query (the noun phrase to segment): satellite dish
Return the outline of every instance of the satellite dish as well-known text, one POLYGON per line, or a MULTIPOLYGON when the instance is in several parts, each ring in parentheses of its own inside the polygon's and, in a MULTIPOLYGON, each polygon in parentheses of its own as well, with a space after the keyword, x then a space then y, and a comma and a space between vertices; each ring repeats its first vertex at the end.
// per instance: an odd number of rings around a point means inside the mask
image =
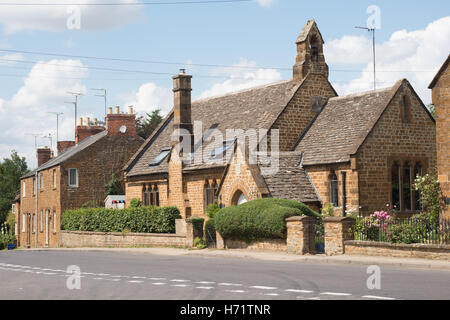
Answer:
POLYGON ((124 125, 120 127, 119 131, 124 134, 125 132, 126 134, 127 129, 128 128, 124 125))

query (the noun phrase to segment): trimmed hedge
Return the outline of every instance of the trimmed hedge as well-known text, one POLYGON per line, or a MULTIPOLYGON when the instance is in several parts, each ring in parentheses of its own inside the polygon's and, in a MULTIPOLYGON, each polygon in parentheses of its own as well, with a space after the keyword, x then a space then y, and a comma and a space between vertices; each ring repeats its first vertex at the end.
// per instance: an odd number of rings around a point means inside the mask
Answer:
POLYGON ((215 215, 214 220, 215 228, 225 239, 244 240, 248 242, 264 239, 269 239, 286 238, 286 224, 285 219, 294 216, 300 216, 304 215, 318 218, 321 216, 304 204, 296 201, 283 199, 265 198, 248 202, 241 205, 224 208, 218 211, 215 215))
POLYGON ((159 207, 150 206, 146 207, 139 207, 122 209, 88 208, 64 211, 61 221, 61 226, 63 230, 80 231, 113 232, 159 233, 175 233, 175 219, 181 218, 179 211, 176 207, 159 207))

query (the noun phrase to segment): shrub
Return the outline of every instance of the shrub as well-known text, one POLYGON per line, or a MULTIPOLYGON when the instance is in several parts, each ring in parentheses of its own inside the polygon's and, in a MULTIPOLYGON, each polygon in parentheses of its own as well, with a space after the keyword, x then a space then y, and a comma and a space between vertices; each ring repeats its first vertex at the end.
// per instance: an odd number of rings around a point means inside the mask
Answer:
POLYGON ((206 241, 203 239, 199 237, 197 237, 194 239, 193 246, 198 248, 199 249, 205 249, 206 247, 206 241))
POLYGON ((296 201, 281 199, 265 198, 259 199, 245 203, 239 206, 234 206, 221 209, 215 214, 214 220, 215 228, 224 238, 229 239, 244 240, 248 242, 261 239, 282 238, 286 238, 286 226, 285 219, 292 216, 298 216, 305 215, 317 218, 321 216, 304 204, 296 201))
POLYGON ((207 215, 210 219, 214 219, 215 214, 220 210, 220 206, 219 208, 218 204, 211 204, 206 208, 207 215))
POLYGON ((321 210, 321 212, 322 216, 327 217, 332 217, 336 215, 335 212, 335 207, 330 203, 326 203, 326 204, 321 210))
POLYGON ((115 232, 120 232, 157 233, 175 233, 175 220, 180 218, 179 210, 175 207, 156 207, 151 206, 147 207, 128 208, 120 210, 116 209, 96 208, 85 208, 65 211, 62 216, 61 225, 63 230, 82 231, 115 232))
POLYGON ((395 221, 390 230, 389 238, 391 243, 401 243, 410 244, 417 243, 421 242, 421 239, 433 239, 433 232, 436 232, 436 226, 432 217, 426 213, 422 213, 413 216, 410 220, 402 221, 395 221))
POLYGON ((439 219, 439 213, 445 209, 445 205, 444 196, 439 183, 437 176, 436 170, 431 174, 427 174, 421 177, 420 176, 416 177, 414 186, 416 191, 420 191, 420 198, 422 205, 423 212, 429 213, 431 219, 434 223, 438 223, 439 219))
POLYGON ((191 217, 189 220, 193 225, 194 230, 195 234, 201 236, 199 237, 203 237, 203 232, 204 218, 196 217, 191 217))
POLYGON ((137 208, 142 206, 142 201, 140 199, 136 198, 132 198, 130 201, 129 207, 132 208, 137 208))
POLYGON ((9 244, 14 244, 15 242, 15 237, 13 233, 14 232, 9 232, 8 229, 7 223, 5 223, 0 225, 0 250, 1 250, 5 249, 8 245, 9 244))

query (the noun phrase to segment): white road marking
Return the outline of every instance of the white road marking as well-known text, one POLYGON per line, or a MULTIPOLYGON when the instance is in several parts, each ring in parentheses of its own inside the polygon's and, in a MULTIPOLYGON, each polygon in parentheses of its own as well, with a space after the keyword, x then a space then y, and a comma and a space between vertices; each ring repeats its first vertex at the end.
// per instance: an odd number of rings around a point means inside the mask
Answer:
POLYGON ((244 293, 247 291, 241 290, 225 290, 226 292, 237 293, 244 293))
POLYGON ((131 283, 142 283, 145 281, 133 280, 131 280, 127 282, 131 283))
POLYGON ((275 290, 278 288, 274 287, 258 286, 251 286, 250 288, 265 290, 275 290))
POLYGON ((167 283, 158 282, 160 283, 151 283, 154 285, 164 285, 167 283))
POLYGON ((277 293, 267 293, 263 295, 267 296, 279 296, 279 294, 277 293))
POLYGON ((217 285, 224 286, 242 286, 242 284, 227 283, 220 283, 217 285))
POLYGON ((104 280, 104 278, 100 277, 96 277, 92 279, 96 280, 104 280))
POLYGON ((206 281, 198 281, 200 282, 196 282, 194 283, 201 284, 213 284, 216 282, 206 281))
POLYGON ((395 300, 395 298, 387 297, 375 296, 369 295, 365 295, 367 296, 362 296, 363 298, 372 299, 388 300, 395 300))
POLYGON ((305 290, 291 289, 287 289, 284 291, 288 292, 299 293, 313 293, 313 291, 309 290, 305 290))
POLYGON ((170 286, 177 287, 187 287, 191 285, 183 284, 178 284, 176 285, 172 285, 170 286))
POLYGON ((321 300, 321 298, 319 297, 311 297, 313 298, 308 298, 308 300, 321 300))
POLYGON ((190 280, 176 279, 174 279, 169 281, 173 282, 190 282, 190 280))
POLYGON ((157 281, 166 280, 166 278, 150 278, 150 280, 157 281))
POLYGON ((197 287, 195 288, 200 289, 209 290, 214 289, 214 287, 205 287, 199 286, 201 287, 197 287))
POLYGON ((140 276, 132 276, 132 278, 137 279, 146 279, 146 277, 140 276))
POLYGON ((324 295, 342 296, 351 296, 351 294, 349 293, 345 293, 329 292, 323 292, 319 294, 324 295))

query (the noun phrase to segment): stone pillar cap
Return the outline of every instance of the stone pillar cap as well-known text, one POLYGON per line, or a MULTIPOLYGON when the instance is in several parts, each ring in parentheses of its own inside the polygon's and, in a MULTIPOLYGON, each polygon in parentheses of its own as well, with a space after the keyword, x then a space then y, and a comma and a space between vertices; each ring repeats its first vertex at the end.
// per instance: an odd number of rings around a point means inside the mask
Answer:
POLYGON ((355 221, 355 219, 350 217, 327 217, 322 220, 325 222, 336 222, 351 221, 355 221))
POLYGON ((299 221, 303 220, 307 218, 314 218, 309 216, 303 215, 305 216, 294 216, 290 217, 285 220, 286 222, 299 221))

